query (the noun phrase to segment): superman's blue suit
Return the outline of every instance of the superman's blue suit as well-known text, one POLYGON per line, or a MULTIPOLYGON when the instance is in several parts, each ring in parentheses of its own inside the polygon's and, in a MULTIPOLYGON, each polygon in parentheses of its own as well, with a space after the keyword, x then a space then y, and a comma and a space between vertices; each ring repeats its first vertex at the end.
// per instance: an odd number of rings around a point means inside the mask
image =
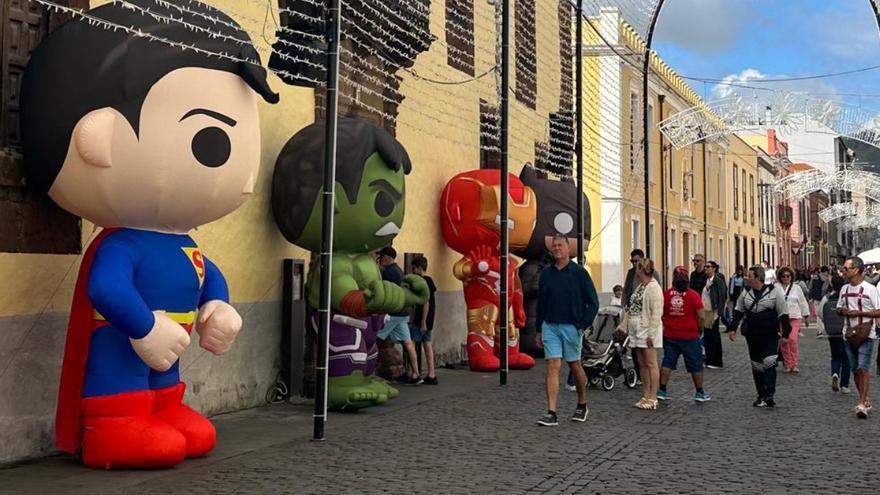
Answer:
MULTIPOLYGON (((56 425, 60 448, 73 452, 86 443, 91 447, 82 452, 113 450, 116 458, 130 459, 130 466, 161 467, 178 462, 183 456, 198 457, 213 448, 216 433, 209 421, 182 403, 184 387, 179 378, 179 361, 166 371, 153 370, 134 352, 130 339, 143 339, 155 325, 154 311, 163 312, 190 333, 199 307, 211 300, 229 301, 228 290, 224 277, 216 266, 201 254, 191 236, 121 228, 105 230, 92 244, 84 257, 75 293, 64 359, 56 425)), ((126 466, 117 464, 106 468, 126 466)))

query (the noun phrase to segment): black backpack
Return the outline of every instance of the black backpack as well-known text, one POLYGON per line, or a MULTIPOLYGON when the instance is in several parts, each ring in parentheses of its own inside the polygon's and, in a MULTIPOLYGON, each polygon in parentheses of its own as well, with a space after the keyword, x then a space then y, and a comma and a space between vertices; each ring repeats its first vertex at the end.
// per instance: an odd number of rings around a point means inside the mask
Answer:
POLYGON ((813 279, 811 284, 810 291, 810 298, 813 300, 821 300, 823 295, 822 290, 824 284, 822 280, 818 278, 813 279))
POLYGON ((823 323, 825 327, 825 333, 829 336, 842 336, 845 323, 845 317, 837 313, 837 306, 839 298, 839 294, 834 294, 829 296, 822 309, 823 323))

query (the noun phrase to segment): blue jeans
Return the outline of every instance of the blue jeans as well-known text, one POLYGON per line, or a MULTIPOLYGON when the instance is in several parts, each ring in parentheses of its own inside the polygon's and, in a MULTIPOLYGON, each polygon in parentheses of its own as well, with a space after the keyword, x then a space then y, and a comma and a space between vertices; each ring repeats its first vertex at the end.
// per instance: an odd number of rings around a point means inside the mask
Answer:
POLYGON ((874 339, 867 339, 861 346, 855 349, 848 343, 844 342, 844 346, 849 362, 850 368, 855 372, 860 369, 864 369, 870 372, 872 352, 874 345, 874 339))
POLYGON ((829 337, 828 340, 831 352, 831 372, 838 375, 840 379, 840 387, 849 387, 850 375, 851 375, 850 364, 844 346, 849 345, 844 342, 843 337, 829 337))

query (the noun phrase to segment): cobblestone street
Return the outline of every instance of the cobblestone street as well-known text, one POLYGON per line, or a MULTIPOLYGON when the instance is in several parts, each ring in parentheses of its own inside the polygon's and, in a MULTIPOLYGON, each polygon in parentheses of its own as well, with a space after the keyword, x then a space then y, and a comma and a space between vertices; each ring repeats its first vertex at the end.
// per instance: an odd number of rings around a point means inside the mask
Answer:
POLYGON ((0 471, 0 493, 191 493, 446 493, 865 493, 880 486, 870 465, 876 458, 878 417, 858 421, 852 412, 857 395, 832 394, 829 386, 827 341, 814 339, 814 326, 801 339, 803 365, 800 375, 779 375, 776 411, 751 408, 754 393, 744 343, 725 341, 726 368, 707 371, 706 385, 713 401, 700 404, 691 401, 693 389, 681 365, 669 386, 670 399, 655 412, 637 410, 631 406, 640 397, 638 390, 627 390, 619 381, 614 391, 592 390, 589 397, 591 412, 586 424, 566 420, 575 404, 574 394, 562 392, 559 428, 540 428, 535 421, 544 412, 543 369, 512 374, 507 388, 497 386, 497 376, 442 369, 439 387, 404 388, 400 398, 385 406, 356 414, 332 415, 325 442, 311 442, 311 406, 274 406, 216 417, 220 447, 208 458, 186 462, 171 471, 100 472, 83 469, 68 457, 58 457, 0 471))

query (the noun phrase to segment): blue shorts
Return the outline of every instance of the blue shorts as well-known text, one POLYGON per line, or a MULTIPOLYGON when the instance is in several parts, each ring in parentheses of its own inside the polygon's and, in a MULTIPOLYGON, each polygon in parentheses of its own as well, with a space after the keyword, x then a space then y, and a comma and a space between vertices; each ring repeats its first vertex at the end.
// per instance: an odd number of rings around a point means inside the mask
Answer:
POLYGON ((871 359, 875 341, 872 339, 867 339, 861 346, 856 349, 853 348, 848 342, 844 341, 844 345, 851 369, 855 372, 856 370, 861 369, 870 370, 871 366, 871 359))
POLYGON ((557 359, 561 358, 568 362, 575 362, 581 360, 582 333, 574 325, 568 324, 557 324, 544 322, 542 325, 542 340, 544 351, 545 359, 557 359))
POLYGON ((668 369, 675 370, 680 355, 683 355, 686 369, 688 373, 698 373, 703 371, 703 363, 702 348, 700 343, 700 339, 692 339, 688 340, 665 338, 663 340, 663 354, 662 367, 668 369))
POLYGON ((410 333, 412 341, 417 342, 431 342, 432 338, 432 331, 422 332, 420 329, 420 325, 410 324, 410 333))
POLYGON ((393 316, 389 315, 389 320, 377 334, 378 338, 385 340, 391 340, 395 342, 406 342, 411 340, 409 328, 409 316, 393 316))

